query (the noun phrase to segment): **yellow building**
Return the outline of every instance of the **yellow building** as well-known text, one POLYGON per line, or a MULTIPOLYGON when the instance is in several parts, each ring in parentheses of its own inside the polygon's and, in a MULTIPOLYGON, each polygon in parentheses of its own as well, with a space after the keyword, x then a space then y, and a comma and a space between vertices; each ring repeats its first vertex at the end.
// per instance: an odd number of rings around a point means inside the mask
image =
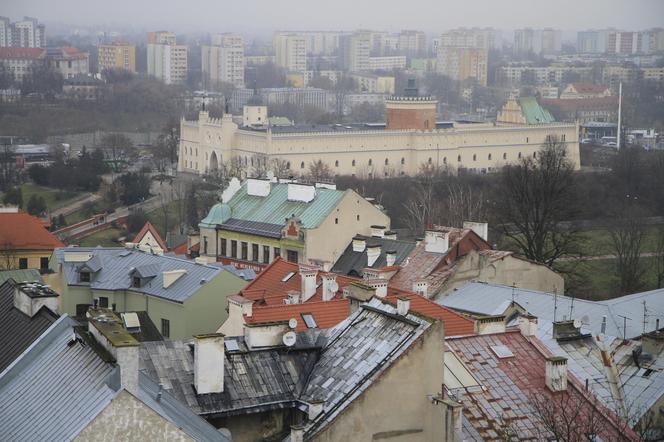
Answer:
POLYGON ((41 220, 22 211, 15 207, 2 208, 0 210, 0 269, 38 269, 42 272, 48 271, 50 258, 55 248, 64 246, 56 237, 47 230, 45 225, 41 220))
POLYGON ((454 47, 442 46, 438 48, 437 65, 438 72, 451 78, 458 81, 462 81, 471 78, 475 78, 480 85, 487 86, 488 49, 469 47, 454 47))
POLYGON ((107 69, 123 69, 132 72, 136 72, 136 65, 135 46, 125 43, 115 42, 111 44, 98 45, 98 71, 102 72, 107 69))

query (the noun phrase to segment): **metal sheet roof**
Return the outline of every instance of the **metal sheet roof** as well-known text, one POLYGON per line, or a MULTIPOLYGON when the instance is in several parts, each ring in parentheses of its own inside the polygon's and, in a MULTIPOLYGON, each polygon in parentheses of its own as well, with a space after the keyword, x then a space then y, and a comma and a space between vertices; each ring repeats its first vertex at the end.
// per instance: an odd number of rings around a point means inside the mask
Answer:
POLYGON ((201 286, 213 279, 224 270, 218 267, 196 263, 192 261, 169 256, 151 254, 134 249, 130 250, 122 248, 92 248, 70 247, 55 250, 55 258, 63 267, 63 271, 68 285, 80 285, 89 286, 93 289, 104 290, 123 290, 127 289, 176 302, 182 303, 198 291, 201 286), (80 283, 77 272, 80 262, 67 262, 64 258, 65 252, 88 252, 92 254, 92 259, 100 259, 101 267, 99 271, 91 276, 90 284, 80 283), (140 288, 132 287, 131 274, 135 269, 147 269, 150 274, 157 273, 140 288), (167 288, 163 288, 163 271, 186 270, 185 274, 167 288))
MULTIPOLYGON (((340 201, 346 191, 335 190, 320 187, 315 189, 315 198, 310 202, 288 201, 288 183, 271 183, 271 189, 269 195, 264 197, 248 195, 247 190, 247 183, 245 182, 228 203, 231 210, 231 217, 236 220, 249 221, 283 226, 286 219, 294 215, 298 217, 305 228, 316 228, 340 201)), ((223 220, 217 220, 212 214, 221 213, 220 208, 223 203, 218 203, 210 210, 210 214, 200 224, 205 227, 213 227, 224 222, 223 220)))
POLYGON ((7 280, 11 278, 16 282, 43 282, 41 275, 37 269, 22 269, 20 270, 16 269, 14 270, 6 270, 0 271, 0 284, 2 284, 7 280))
MULTIPOLYGON (((395 240, 361 235, 357 235, 356 238, 361 238, 365 240, 367 244, 380 244, 381 248, 379 256, 373 264, 372 268, 380 268, 387 265, 386 256, 386 251, 395 251, 396 253, 394 265, 399 265, 405 260, 416 246, 416 241, 395 240)), ((368 262, 366 248, 361 252, 357 252, 353 251, 352 241, 346 248, 334 265, 331 271, 336 273, 340 273, 346 275, 362 275, 362 270, 367 267, 368 262)))

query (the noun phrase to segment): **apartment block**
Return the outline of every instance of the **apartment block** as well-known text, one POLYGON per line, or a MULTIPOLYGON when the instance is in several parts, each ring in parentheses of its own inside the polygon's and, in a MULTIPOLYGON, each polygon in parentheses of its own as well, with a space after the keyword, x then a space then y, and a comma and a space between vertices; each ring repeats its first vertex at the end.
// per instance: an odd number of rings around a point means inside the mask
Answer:
POLYGON ((276 64, 288 71, 295 71, 297 72, 306 70, 306 40, 303 36, 293 33, 277 33, 274 37, 273 42, 275 53, 276 64))
POLYGON ((343 70, 356 72, 370 69, 369 61, 372 49, 372 44, 371 33, 362 31, 349 35, 342 36, 340 40, 340 45, 339 64, 343 70))
POLYGON ((437 71, 455 80, 462 81, 469 78, 473 78, 477 80, 479 84, 486 86, 487 82, 487 69, 488 49, 465 47, 456 47, 440 46, 438 50, 437 71))
POLYGON ((212 37, 211 45, 203 45, 201 49, 202 53, 202 66, 203 80, 207 90, 208 89, 223 82, 232 84, 238 88, 244 88, 244 42, 242 36, 235 34, 217 34, 212 37))
POLYGON ((46 46, 45 37, 45 28, 43 24, 39 24, 37 19, 25 16, 23 20, 12 23, 8 17, 0 17, 0 47, 12 47, 35 48, 40 48, 46 46))
POLYGON ((469 47, 489 49, 497 48, 500 44, 500 40, 498 32, 491 28, 459 28, 444 32, 436 42, 434 50, 441 46, 446 46, 469 47))
POLYGON ((108 69, 123 69, 132 72, 136 72, 136 65, 135 46, 127 43, 119 42, 115 42, 110 44, 100 44, 98 47, 98 71, 101 72, 108 69))
POLYGON ((174 33, 162 31, 148 33, 147 56, 147 67, 148 75, 153 76, 167 84, 181 84, 186 81, 188 69, 187 58, 188 48, 184 45, 176 45, 176 37, 174 33))
POLYGON ((427 49, 426 42, 426 35, 423 31, 407 30, 402 30, 398 36, 398 49, 401 54, 409 56, 421 56, 425 54, 427 49))

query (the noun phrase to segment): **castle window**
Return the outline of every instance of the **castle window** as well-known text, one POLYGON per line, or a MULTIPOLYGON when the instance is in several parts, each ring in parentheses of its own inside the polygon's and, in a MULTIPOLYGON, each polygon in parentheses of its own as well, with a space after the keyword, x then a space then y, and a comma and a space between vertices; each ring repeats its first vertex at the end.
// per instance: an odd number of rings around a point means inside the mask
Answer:
POLYGON ((303 163, 302 161, 300 167, 302 169, 304 169, 305 165, 304 161, 303 163))
POLYGON ((461 162, 461 155, 458 155, 458 162, 461 162))
POLYGON ((354 167, 356 165, 356 161, 354 160, 352 160, 352 166, 354 167))
POLYGON ((339 162, 337 159, 335 162, 335 167, 339 167, 339 162))
POLYGON ((473 161, 476 161, 476 154, 474 154, 473 157, 473 161))
POLYGON ((389 163, 389 161, 386 157, 385 161, 385 165, 388 165, 389 163))
POLYGON ((488 159, 489 161, 492 160, 492 154, 488 154, 488 159))
POLYGON ((432 159, 430 156, 428 159, 428 164, 432 164, 432 159))
POLYGON ((537 158, 537 152, 534 152, 533 154, 533 158, 537 158))
POLYGON ((447 159, 445 156, 443 159, 443 163, 446 164, 447 164, 447 159))
POLYGON ((507 153, 503 153, 503 158, 504 160, 507 159, 507 153))
POLYGON ((290 169, 291 165, 290 162, 287 162, 287 166, 286 164, 287 169, 290 169))
POLYGON ((518 154, 518 158, 521 159, 522 158, 522 154, 520 151, 518 154))
POLYGON ((405 158, 401 158, 401 164, 404 165, 405 163, 405 158))

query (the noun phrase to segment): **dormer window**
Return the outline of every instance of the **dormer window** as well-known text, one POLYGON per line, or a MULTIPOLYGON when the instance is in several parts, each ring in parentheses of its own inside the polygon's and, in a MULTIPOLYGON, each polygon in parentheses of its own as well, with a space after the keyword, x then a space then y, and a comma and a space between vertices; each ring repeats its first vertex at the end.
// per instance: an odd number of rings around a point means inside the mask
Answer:
POLYGON ((139 288, 141 287, 141 278, 137 276, 134 276, 132 279, 132 287, 139 288))
POLYGON ((90 276, 90 272, 86 271, 82 271, 80 272, 79 273, 79 281, 82 282, 89 283, 91 278, 90 276))

